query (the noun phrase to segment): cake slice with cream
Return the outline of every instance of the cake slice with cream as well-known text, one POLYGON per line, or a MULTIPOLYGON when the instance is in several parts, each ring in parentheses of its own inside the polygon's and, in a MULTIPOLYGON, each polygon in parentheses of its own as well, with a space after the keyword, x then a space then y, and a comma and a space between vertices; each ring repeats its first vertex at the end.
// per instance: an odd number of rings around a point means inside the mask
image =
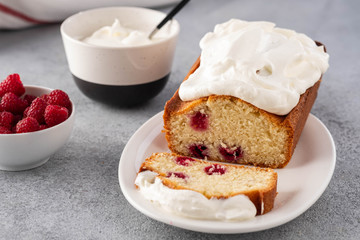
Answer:
POLYGON ((250 219, 258 215, 267 213, 273 208, 277 186, 277 174, 274 170, 270 169, 257 168, 215 163, 177 155, 172 153, 155 153, 144 161, 135 180, 135 184, 144 197, 149 200, 158 204, 166 210, 179 215, 192 218, 230 221, 245 220, 250 219))

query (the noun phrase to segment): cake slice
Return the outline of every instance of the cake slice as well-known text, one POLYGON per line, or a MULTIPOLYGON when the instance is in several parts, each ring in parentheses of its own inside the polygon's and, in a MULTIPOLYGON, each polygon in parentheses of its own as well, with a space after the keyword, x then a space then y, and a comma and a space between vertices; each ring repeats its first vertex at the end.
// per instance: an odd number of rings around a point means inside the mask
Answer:
POLYGON ((272 169, 259 168, 236 165, 215 163, 183 156, 177 155, 173 153, 155 153, 146 159, 140 168, 137 179, 135 183, 137 187, 144 191, 144 195, 150 200, 158 202, 162 205, 171 210, 188 216, 213 214, 217 218, 222 218, 221 214, 227 214, 227 218, 235 216, 248 208, 253 214, 253 216, 268 213, 273 207, 277 189, 277 173, 272 169), (217 207, 213 207, 216 201, 218 207, 223 208, 220 212, 217 207), (194 196, 194 193, 199 193, 203 196, 194 196), (157 182, 160 186, 152 186, 157 182), (199 209, 204 209, 201 214, 199 209), (160 190, 165 187, 168 190, 160 190), (145 191, 151 189, 151 191, 145 191))

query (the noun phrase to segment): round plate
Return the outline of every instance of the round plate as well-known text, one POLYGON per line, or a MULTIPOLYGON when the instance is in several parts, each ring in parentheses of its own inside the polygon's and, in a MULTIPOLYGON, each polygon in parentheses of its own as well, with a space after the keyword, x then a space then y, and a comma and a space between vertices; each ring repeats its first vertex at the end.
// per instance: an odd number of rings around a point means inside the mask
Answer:
POLYGON ((149 120, 136 131, 127 144, 123 151, 119 165, 119 180, 122 191, 124 195, 131 205, 144 214, 152 218, 167 224, 190 230, 209 233, 241 233, 259 231, 275 227, 290 221, 297 217, 304 212, 317 201, 324 191, 329 183, 334 171, 336 159, 336 152, 334 142, 331 135, 328 130, 319 119, 310 114, 303 131, 291 161, 284 169, 275 169, 278 174, 278 194, 276 198, 273 210, 265 215, 257 216, 253 219, 247 221, 233 222, 227 222, 207 220, 201 220, 186 218, 167 212, 144 198, 135 187, 134 182, 138 171, 142 162, 154 152, 169 152, 164 132, 162 132, 163 126, 162 111, 149 120))

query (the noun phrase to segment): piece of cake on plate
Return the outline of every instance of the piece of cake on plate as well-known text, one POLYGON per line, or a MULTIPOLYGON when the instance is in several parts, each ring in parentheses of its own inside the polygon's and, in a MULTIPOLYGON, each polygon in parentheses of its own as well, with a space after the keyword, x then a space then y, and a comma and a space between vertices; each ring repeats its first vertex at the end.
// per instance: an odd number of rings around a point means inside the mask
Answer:
POLYGON ((203 159, 275 168, 281 168, 287 165, 291 158, 313 104, 316 98, 322 75, 328 68, 328 55, 323 46, 304 35, 291 30, 276 28, 274 23, 266 22, 249 22, 233 19, 227 22, 216 26, 214 32, 207 33, 200 42, 202 52, 200 57, 194 64, 187 76, 174 95, 166 104, 164 114, 164 127, 169 147, 172 152, 179 154, 203 159))
POLYGON ((264 214, 270 211, 273 207, 277 189, 277 174, 273 169, 265 168, 248 167, 237 165, 215 163, 177 155, 173 153, 155 153, 144 161, 135 180, 135 184, 145 198, 158 204, 166 210, 186 217, 202 219, 211 219, 229 221, 250 219, 258 215, 264 214))

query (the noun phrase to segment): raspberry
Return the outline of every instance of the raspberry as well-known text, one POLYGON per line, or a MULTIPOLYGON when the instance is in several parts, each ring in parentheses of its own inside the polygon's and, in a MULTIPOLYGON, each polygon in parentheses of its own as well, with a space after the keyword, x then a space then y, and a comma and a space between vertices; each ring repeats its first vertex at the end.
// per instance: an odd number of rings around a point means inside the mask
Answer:
POLYGON ((27 117, 19 121, 16 125, 16 133, 22 133, 38 131, 39 129, 39 124, 35 118, 29 117, 27 117))
POLYGON ((242 147, 237 147, 229 149, 221 146, 219 149, 220 154, 224 157, 224 159, 230 162, 233 162, 243 157, 243 152, 241 148, 242 147))
POLYGON ((32 102, 28 110, 29 111, 24 110, 24 116, 26 113, 26 116, 35 118, 38 122, 40 124, 45 122, 44 115, 44 114, 47 104, 43 99, 39 97, 32 101, 32 102))
POLYGON ((1 126, 0 127, 0 134, 11 134, 12 132, 12 131, 5 127, 1 126))
POLYGON ((49 93, 47 97, 48 99, 47 101, 49 105, 58 105, 66 108, 69 110, 70 110, 71 104, 70 100, 68 96, 64 91, 57 89, 49 93))
POLYGON ((17 95, 11 92, 7 92, 2 98, 0 103, 2 108, 6 111, 10 112, 14 114, 22 114, 25 109, 26 109, 27 105, 26 101, 25 101, 17 96, 17 95))
POLYGON ((48 128, 49 127, 45 124, 41 124, 39 128, 39 130, 43 130, 48 128))
POLYGON ((20 77, 17 73, 9 75, 5 80, 3 80, 0 84, 0 97, 4 96, 5 94, 6 93, 11 92, 18 96, 20 96, 24 94, 25 93, 25 89, 20 79, 20 77))
POLYGON ((205 131, 208 127, 208 117, 205 113, 197 112, 195 115, 191 116, 190 121, 190 125, 194 130, 201 131, 205 131))
POLYGON ((184 166, 189 166, 190 163, 195 161, 194 159, 187 157, 185 157, 179 156, 175 158, 175 160, 176 164, 184 166))
POLYGON ((204 170, 206 173, 206 174, 211 175, 215 174, 216 175, 221 175, 225 174, 226 170, 226 167, 218 164, 212 164, 212 165, 205 167, 204 170))
POLYGON ((45 101, 47 102, 48 100, 48 94, 44 94, 39 97, 41 98, 45 101))
POLYGON ((12 127, 15 119, 13 114, 9 112, 5 111, 4 111, 0 113, 0 126, 4 127, 10 130, 12 127))
POLYGON ((27 107, 24 111, 23 113, 23 117, 27 117, 28 112, 30 108, 31 107, 27 107))
POLYGON ((19 74, 10 74, 5 80, 0 83, 0 133, 16 133, 29 132, 41 130, 51 127, 65 121, 68 117, 72 110, 71 102, 67 94, 61 90, 56 89, 48 94, 44 94, 39 97, 25 93, 25 89, 20 79, 19 74), (24 98, 20 96, 25 95, 24 98))
POLYGON ((178 178, 185 179, 189 177, 185 174, 181 172, 168 172, 167 175, 168 178, 173 176, 178 178))
POLYGON ((48 105, 45 110, 44 116, 45 120, 46 123, 49 127, 54 126, 64 121, 68 118, 68 112, 67 108, 56 105, 48 105))
POLYGON ((30 106, 32 102, 32 101, 36 99, 36 96, 26 94, 23 98, 27 103, 28 106, 30 106))
POLYGON ((195 158, 203 159, 208 156, 207 155, 206 153, 207 147, 203 145, 199 144, 191 144, 193 145, 189 146, 189 150, 192 156, 196 157, 195 158))

